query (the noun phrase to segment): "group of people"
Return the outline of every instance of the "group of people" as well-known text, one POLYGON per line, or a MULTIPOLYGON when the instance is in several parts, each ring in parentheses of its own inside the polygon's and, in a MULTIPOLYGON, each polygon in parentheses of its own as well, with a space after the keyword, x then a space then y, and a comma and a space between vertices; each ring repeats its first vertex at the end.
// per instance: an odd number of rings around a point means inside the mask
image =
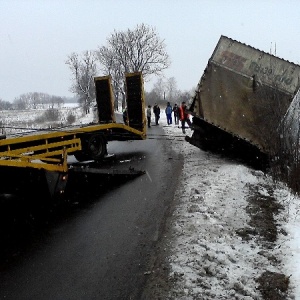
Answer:
MULTIPOLYGON (((173 108, 170 103, 171 102, 167 102, 167 105, 165 111, 167 119, 167 124, 170 125, 172 124, 172 114, 173 112, 175 125, 179 125, 179 119, 181 122, 182 127, 182 131, 185 135, 185 127, 186 123, 188 124, 191 129, 192 126, 187 109, 186 103, 185 104, 184 100, 179 108, 177 104, 175 104, 173 108)), ((160 112, 160 108, 156 102, 153 108, 153 112, 155 119, 155 124, 159 126, 160 112)), ((148 105, 147 112, 147 120, 148 128, 152 127, 151 126, 151 105, 148 105)))

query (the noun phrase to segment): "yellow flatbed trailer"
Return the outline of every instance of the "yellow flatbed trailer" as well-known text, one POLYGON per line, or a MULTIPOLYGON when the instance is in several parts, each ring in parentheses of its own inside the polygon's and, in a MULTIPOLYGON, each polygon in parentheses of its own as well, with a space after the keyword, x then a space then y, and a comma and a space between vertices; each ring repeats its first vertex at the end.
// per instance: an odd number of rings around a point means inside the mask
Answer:
MULTIPOLYGON (((69 167, 67 157, 73 154, 78 161, 91 160, 101 160, 107 153, 107 143, 111 141, 144 140, 146 136, 145 106, 144 102, 143 82, 141 73, 129 73, 125 75, 126 86, 127 124, 116 123, 114 111, 114 98, 111 85, 111 76, 95 77, 94 79, 96 91, 96 97, 98 113, 98 123, 78 126, 73 126, 46 131, 40 131, 33 133, 20 136, 13 136, 0 139, 0 176, 5 183, 6 174, 13 174, 13 179, 19 178, 18 173, 26 177, 27 170, 30 177, 34 170, 38 170, 39 177, 41 172, 46 174, 48 186, 52 196, 59 192, 63 192, 67 179, 69 167)), ((22 177, 23 185, 27 182, 22 177)), ((28 178, 29 182, 33 178, 28 178)))

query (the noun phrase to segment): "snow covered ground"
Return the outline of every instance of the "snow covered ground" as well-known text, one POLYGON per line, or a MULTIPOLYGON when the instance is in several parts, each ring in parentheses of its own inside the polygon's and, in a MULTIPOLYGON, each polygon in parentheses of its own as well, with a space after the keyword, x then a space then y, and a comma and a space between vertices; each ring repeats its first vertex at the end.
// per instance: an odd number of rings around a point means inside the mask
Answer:
POLYGON ((0 119, 0 125, 3 125, 4 129, 0 131, 0 134, 4 133, 8 135, 13 134, 17 134, 27 132, 31 132, 42 128, 44 129, 51 128, 54 124, 58 126, 62 125, 63 126, 67 126, 67 119, 69 115, 74 115, 75 122, 68 125, 83 124, 87 124, 95 120, 95 116, 93 111, 91 109, 90 114, 85 114, 79 106, 75 103, 67 103, 62 107, 58 109, 59 113, 57 121, 41 121, 38 119, 48 120, 44 116, 46 109, 19 110, 18 111, 12 110, 2 111, 0 119))
MULTIPOLYGON (((300 204, 299 198, 294 196, 284 184, 274 183, 270 177, 261 171, 254 170, 238 163, 201 150, 185 142, 170 140, 173 149, 183 154, 184 158, 184 167, 176 195, 175 206, 169 226, 169 239, 166 239, 168 254, 166 260, 169 267, 168 281, 169 291, 165 292, 164 297, 168 299, 300 299, 300 218, 299 214, 300 204), (289 288, 286 294, 284 291, 285 285, 289 280, 289 288)), ((162 114, 160 124, 169 136, 177 136, 181 134, 181 129, 174 125, 168 126, 164 114, 162 114)), ((189 129, 188 136, 192 133, 189 129)))

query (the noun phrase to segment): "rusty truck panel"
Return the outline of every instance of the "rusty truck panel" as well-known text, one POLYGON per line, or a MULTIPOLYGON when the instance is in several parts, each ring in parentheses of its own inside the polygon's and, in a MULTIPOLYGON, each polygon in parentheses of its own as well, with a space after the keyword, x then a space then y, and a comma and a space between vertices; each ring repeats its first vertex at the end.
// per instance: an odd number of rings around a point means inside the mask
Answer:
POLYGON ((300 66, 289 62, 239 42, 233 40, 224 36, 222 36, 219 41, 212 56, 211 61, 212 62, 242 75, 250 77, 257 76, 264 84, 272 86, 287 93, 294 94, 299 87, 299 80, 300 66))
MULTIPOLYGON (((271 151, 273 147, 272 143, 276 140, 277 128, 288 109, 300 85, 299 77, 300 73, 300 66, 289 62, 226 37, 222 36, 219 41, 198 84, 196 92, 190 110, 192 114, 195 131, 190 142, 195 145, 199 145, 199 138, 204 135, 208 125, 247 142, 256 147, 261 151, 267 153, 271 151)), ((215 138, 212 136, 206 136, 206 141, 215 138)))

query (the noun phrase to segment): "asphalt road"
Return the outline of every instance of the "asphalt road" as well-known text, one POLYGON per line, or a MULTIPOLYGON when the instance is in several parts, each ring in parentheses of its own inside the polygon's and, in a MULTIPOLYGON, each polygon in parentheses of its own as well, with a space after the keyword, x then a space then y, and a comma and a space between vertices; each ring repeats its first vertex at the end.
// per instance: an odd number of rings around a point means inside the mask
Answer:
MULTIPOLYGON (((172 202, 178 178, 182 168, 182 158, 171 151, 168 139, 149 139, 145 141, 123 142, 113 142, 109 144, 108 151, 115 154, 114 163, 116 167, 131 167, 147 171, 144 175, 134 178, 114 177, 106 178, 99 176, 77 178, 71 182, 65 203, 49 204, 45 208, 42 204, 42 198, 31 201, 30 208, 20 200, 8 197, 0 199, 2 218, 0 276, 0 299, 34 299, 38 300, 97 299, 140 299, 147 276, 148 268, 155 254, 156 243, 162 233, 165 219, 172 202), (32 203, 37 204, 39 208, 32 211, 32 203), (19 203, 22 208, 18 208, 19 203)), ((161 128, 153 126, 148 133, 163 134, 161 128)))

